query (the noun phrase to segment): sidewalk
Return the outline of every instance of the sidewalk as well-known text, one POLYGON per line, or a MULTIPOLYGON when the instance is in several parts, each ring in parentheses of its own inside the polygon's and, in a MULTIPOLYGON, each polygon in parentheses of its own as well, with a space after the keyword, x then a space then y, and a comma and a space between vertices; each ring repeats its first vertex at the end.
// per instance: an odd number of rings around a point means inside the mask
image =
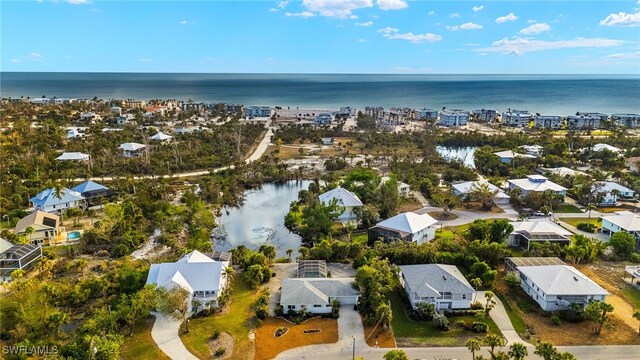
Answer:
MULTIPOLYGON (((507 342, 507 347, 514 343, 518 342, 528 346, 533 346, 521 338, 515 330, 510 320, 502 302, 497 296, 494 296, 494 300, 496 303, 494 307, 490 312, 490 317, 496 324, 502 333, 505 338, 507 342)), ((478 291, 476 301, 483 302, 486 291, 478 291)))

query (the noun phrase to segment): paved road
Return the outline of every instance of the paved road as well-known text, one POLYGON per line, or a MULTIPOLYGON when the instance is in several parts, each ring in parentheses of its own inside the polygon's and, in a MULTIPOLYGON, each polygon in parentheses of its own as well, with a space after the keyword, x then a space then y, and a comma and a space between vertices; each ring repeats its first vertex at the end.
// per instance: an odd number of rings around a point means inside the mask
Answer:
POLYGON ((154 312, 153 314, 156 318, 151 333, 152 338, 163 352, 173 360, 197 360, 197 358, 188 351, 180 339, 178 334, 180 325, 180 321, 168 318, 164 315, 154 312))

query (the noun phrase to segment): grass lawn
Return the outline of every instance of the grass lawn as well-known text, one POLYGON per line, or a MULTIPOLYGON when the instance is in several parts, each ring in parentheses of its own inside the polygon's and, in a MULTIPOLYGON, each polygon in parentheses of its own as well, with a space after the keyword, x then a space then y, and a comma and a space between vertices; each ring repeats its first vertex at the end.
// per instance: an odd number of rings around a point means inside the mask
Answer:
POLYGON ((151 330, 155 321, 155 317, 151 316, 149 318, 141 322, 134 327, 133 336, 124 336, 124 341, 121 347, 121 359, 138 359, 143 360, 147 359, 152 360, 169 360, 170 358, 163 353, 157 346, 151 336, 151 330))
POLYGON ((640 309, 640 290, 630 286, 621 289, 623 296, 631 306, 635 309, 640 309))
POLYGON ((436 232, 436 238, 441 239, 451 239, 455 238, 455 235, 453 231, 447 228, 443 228, 441 229, 437 229, 436 232))
POLYGON ((562 205, 558 205, 556 209, 554 209, 555 214, 556 213, 582 213, 584 212, 575 206, 570 204, 560 204, 562 205))
POLYGON ((190 332, 180 337, 188 350, 202 359, 207 359, 211 357, 211 352, 207 342, 211 337, 215 330, 228 333, 234 338, 234 346, 232 359, 253 359, 254 347, 252 342, 249 338, 249 334, 255 327, 255 314, 253 306, 261 292, 252 290, 248 284, 243 280, 241 275, 237 275, 232 282, 232 298, 231 302, 222 314, 217 314, 210 316, 191 319, 190 324, 190 332))
POLYGON ((517 310, 516 311, 502 294, 498 292, 494 292, 499 299, 500 299, 504 306, 509 318, 517 333, 522 337, 526 334, 527 330, 525 321, 524 320, 517 310))
POLYGON ((267 360, 275 358, 277 354, 289 349, 307 345, 334 343, 338 341, 338 327, 336 319, 326 319, 320 318, 312 319, 298 325, 292 324, 282 319, 274 318, 270 318, 265 319, 263 326, 256 329, 256 351, 254 360, 267 360), (274 337, 275 331, 281 327, 287 327, 288 330, 286 334, 278 338, 274 337), (321 331, 317 333, 311 333, 305 334, 304 331, 310 329, 320 329, 321 331))
MULTIPOLYGON (((455 322, 462 321, 469 324, 480 320, 474 316, 468 316, 450 317, 449 320, 452 328, 448 331, 442 331, 436 328, 432 322, 420 321, 415 321, 409 318, 406 314, 405 307, 398 295, 394 293, 391 296, 391 303, 393 314, 392 327, 398 346, 463 346, 467 339, 478 336, 477 334, 455 326, 455 322)), ((501 334, 495 323, 489 318, 483 320, 489 327, 489 332, 497 334, 501 334)))
POLYGON ((600 225, 601 221, 600 219, 596 217, 592 217, 591 219, 585 218, 560 218, 560 221, 564 222, 575 227, 577 227, 578 224, 583 223, 590 223, 598 227, 602 226, 600 225))

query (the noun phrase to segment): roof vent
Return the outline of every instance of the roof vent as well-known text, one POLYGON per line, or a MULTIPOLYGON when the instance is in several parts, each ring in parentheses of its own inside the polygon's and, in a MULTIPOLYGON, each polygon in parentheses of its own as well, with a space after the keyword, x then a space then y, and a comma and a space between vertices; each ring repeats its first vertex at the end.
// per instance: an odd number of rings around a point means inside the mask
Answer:
POLYGON ((578 280, 579 279, 574 276, 573 278, 577 283, 578 280))
POLYGON ((447 280, 447 278, 444 274, 443 276, 443 280, 447 280))

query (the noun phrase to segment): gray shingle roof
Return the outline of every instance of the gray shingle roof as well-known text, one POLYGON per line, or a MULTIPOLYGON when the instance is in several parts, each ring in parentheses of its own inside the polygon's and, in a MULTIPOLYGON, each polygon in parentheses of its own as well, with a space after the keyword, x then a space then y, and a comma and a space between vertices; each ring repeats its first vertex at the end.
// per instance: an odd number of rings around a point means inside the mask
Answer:
POLYGON ((359 292, 353 286, 355 282, 353 278, 290 278, 282 280, 281 304, 311 304, 328 303, 330 297, 358 296, 359 292))
POLYGON ((455 265, 431 264, 422 264, 420 265, 410 265, 400 266, 400 269, 411 290, 416 292, 421 297, 438 297, 442 292, 461 293, 475 292, 473 288, 455 265))

